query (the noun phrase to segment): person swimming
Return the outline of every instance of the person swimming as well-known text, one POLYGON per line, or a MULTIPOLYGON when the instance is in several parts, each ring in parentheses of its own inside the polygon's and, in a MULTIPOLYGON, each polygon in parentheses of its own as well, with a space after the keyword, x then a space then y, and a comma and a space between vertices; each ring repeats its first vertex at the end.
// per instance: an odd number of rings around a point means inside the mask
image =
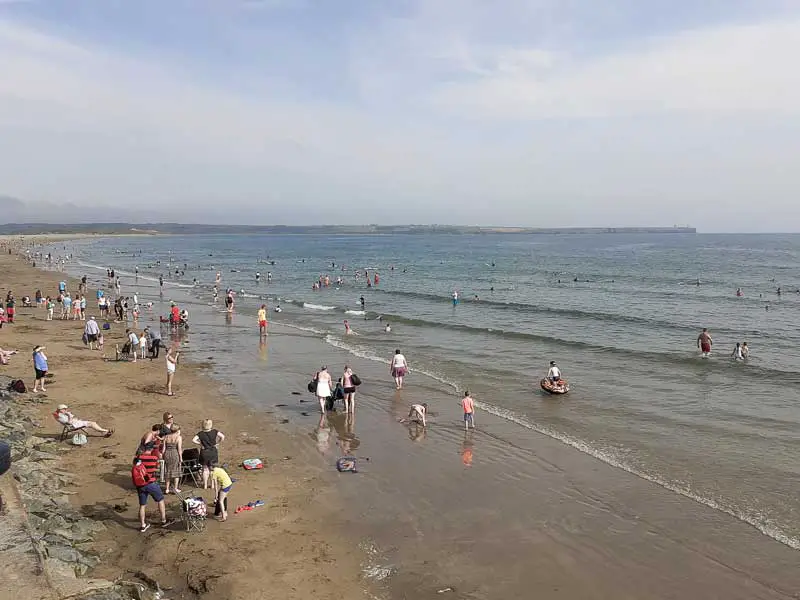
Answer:
POLYGON ((389 333, 393 330, 392 329, 389 323, 386 323, 385 328, 385 333, 389 333))
POLYGON ((452 302, 453 306, 454 306, 458 305, 459 301, 459 297, 458 292, 457 290, 454 290, 452 294, 452 302))
POLYGON ((744 356, 742 351, 742 347, 740 343, 736 341, 736 344, 731 355, 731 357, 735 360, 744 360, 744 356))

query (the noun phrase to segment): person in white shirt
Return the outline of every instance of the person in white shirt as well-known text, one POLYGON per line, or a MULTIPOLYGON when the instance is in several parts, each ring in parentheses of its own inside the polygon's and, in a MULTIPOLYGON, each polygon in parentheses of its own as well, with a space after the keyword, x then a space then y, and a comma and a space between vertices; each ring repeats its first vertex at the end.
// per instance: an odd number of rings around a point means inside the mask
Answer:
POLYGON ((94 316, 91 316, 89 320, 86 322, 84 330, 87 338, 88 345, 91 350, 94 350, 100 334, 100 330, 99 326, 96 321, 94 316))
POLYGON ((553 382, 557 382, 561 380, 561 372, 557 365, 555 361, 550 361, 550 367, 547 374, 548 379, 553 382))
POLYGON ((426 425, 427 403, 423 403, 421 404, 414 404, 412 405, 408 414, 408 418, 413 422, 421 423, 424 428, 426 425))
POLYGON ((396 383, 396 389, 402 389, 404 378, 408 372, 408 365, 405 357, 398 348, 390 363, 390 372, 396 383))
POLYGON ((135 332, 130 329, 126 331, 128 337, 128 341, 130 346, 130 355, 133 359, 132 362, 137 362, 137 351, 139 347, 139 339, 135 332))

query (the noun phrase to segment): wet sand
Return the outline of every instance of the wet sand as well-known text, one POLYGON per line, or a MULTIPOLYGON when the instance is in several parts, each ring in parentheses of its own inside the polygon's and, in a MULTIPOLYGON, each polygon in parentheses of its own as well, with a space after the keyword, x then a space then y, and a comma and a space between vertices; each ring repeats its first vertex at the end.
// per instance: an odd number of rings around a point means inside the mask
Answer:
MULTIPOLYGON (((370 552, 369 572, 382 581, 390 598, 497 598, 652 599, 685 598, 754 599, 796 598, 800 585, 798 552, 764 535, 739 520, 609 465, 542 435, 478 410, 478 431, 465 435, 457 395, 412 373, 403 391, 397 394, 385 368, 373 362, 357 359, 306 335, 275 325, 270 334, 267 368, 256 379, 243 376, 238 384, 248 398, 248 385, 288 391, 279 402, 289 405, 280 410, 316 445, 322 463, 331 466, 337 456, 350 453, 370 459, 360 461, 361 473, 340 475, 338 489, 347 507, 348 528, 370 552), (344 363, 352 365, 364 382, 358 394, 358 409, 353 423, 340 414, 326 419, 330 438, 321 434, 316 403, 304 389, 309 377, 322 361, 328 364, 335 379, 344 363), (412 402, 428 402, 433 416, 423 437, 417 429, 398 422, 412 402)), ((553 412, 569 399, 554 400, 531 394, 530 402, 550 402, 553 412)), ((268 400, 260 400, 261 407, 272 409, 268 400)))
MULTIPOLYGON (((169 590, 169 599, 206 597, 215 599, 364 598, 366 585, 360 576, 361 551, 342 536, 336 493, 322 477, 320 465, 310 459, 306 442, 282 428, 264 411, 253 411, 204 375, 204 364, 181 362, 175 379, 175 397, 165 396, 165 359, 132 363, 107 361, 81 343, 82 321, 46 321, 45 309, 21 308, 21 297, 37 290, 53 294, 63 274, 33 269, 22 259, 0 253, 3 299, 10 288, 18 298, 17 321, 0 329, 0 347, 20 350, 0 372, 32 384, 31 348, 44 343, 53 377, 47 386, 46 403, 40 404, 37 436, 54 439, 62 430, 51 415, 59 403, 68 404, 76 415, 116 430, 112 438, 90 437, 87 445, 78 449, 65 442, 60 467, 75 474, 75 486, 70 490, 72 502, 86 515, 104 522, 108 529, 92 545, 103 561, 90 575, 107 579, 130 578, 139 570, 169 590), (137 500, 130 479, 130 462, 140 438, 166 411, 172 412, 183 429, 184 447, 192 447, 191 439, 203 418, 210 418, 227 437, 219 452, 235 482, 229 498, 231 515, 225 524, 210 519, 203 533, 186 533, 178 522, 165 529, 154 526, 143 535, 138 531, 137 500), (239 465, 247 457, 261 457, 267 463, 265 470, 246 472, 239 465), (263 498, 266 506, 234 516, 236 505, 263 498)), ((124 326, 116 323, 106 339, 105 354, 113 356, 113 345, 124 337, 124 326)), ((179 503, 174 495, 167 497, 168 518, 179 516, 179 503)), ((14 577, 30 577, 31 586, 46 585, 42 575, 15 573, 14 577)), ((150 523, 159 522, 152 500, 147 510, 150 523)), ((7 590, 1 590, 0 598, 18 597, 7 590)), ((211 502, 212 491, 196 491, 211 502)), ((9 484, 11 475, 5 475, 3 484, 9 484)))

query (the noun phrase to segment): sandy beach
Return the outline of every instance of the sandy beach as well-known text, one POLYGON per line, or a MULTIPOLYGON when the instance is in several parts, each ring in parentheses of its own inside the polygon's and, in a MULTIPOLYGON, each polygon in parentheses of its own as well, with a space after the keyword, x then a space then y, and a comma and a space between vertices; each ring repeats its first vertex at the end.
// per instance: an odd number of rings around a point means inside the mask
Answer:
MULTIPOLYGON (((203 364, 179 364, 173 398, 165 395, 165 359, 133 363, 105 361, 100 352, 90 350, 80 342, 84 324, 79 321, 46 321, 44 308, 20 308, 14 323, 5 325, 0 332, 0 347, 20 350, 0 372, 11 377, 24 379, 30 390, 34 381, 30 350, 36 345, 45 345, 52 379, 48 384, 45 402, 37 405, 36 437, 55 438, 61 429, 51 414, 58 404, 66 403, 75 414, 115 430, 111 438, 90 436, 87 446, 75 447, 64 441, 58 467, 72 474, 70 502, 85 515, 106 525, 90 547, 102 559, 90 577, 109 579, 136 579, 136 572, 159 583, 171 598, 259 599, 264 598, 362 598, 365 584, 359 577, 360 558, 356 547, 337 534, 335 494, 319 479, 319 467, 304 458, 305 447, 266 415, 252 411, 203 375, 203 364), (137 500, 130 478, 131 459, 141 437, 168 410, 182 427, 185 447, 192 447, 191 440, 205 417, 227 436, 219 454, 235 482, 229 501, 232 508, 262 498, 264 507, 232 516, 224 524, 209 519, 204 533, 185 533, 179 521, 165 529, 155 527, 143 534, 138 531, 137 500), (267 468, 248 472, 240 467, 243 458, 261 457, 267 468)), ((3 298, 10 288, 18 299, 40 288, 45 295, 54 293, 61 275, 33 269, 21 256, 0 254, 3 298)), ((48 586, 45 575, 30 572, 30 561, 15 560, 5 571, 10 581, 21 579, 34 598, 63 597, 48 586)), ((106 339, 105 355, 113 357, 113 345, 124 337, 124 325, 115 325, 106 339)), ((13 509, 15 495, 10 473, 2 477, 4 497, 13 509)), ((179 503, 175 496, 167 496, 167 514, 171 520, 179 514, 179 503)), ((152 500, 148 507, 148 519, 157 524, 157 513, 152 500)), ((31 403, 31 393, 16 396, 14 402, 31 403)), ((21 598, 16 592, 0 591, 1 598, 21 598)), ((211 490, 199 491, 211 503, 211 490)), ((98 312, 91 306, 88 315, 98 312)))

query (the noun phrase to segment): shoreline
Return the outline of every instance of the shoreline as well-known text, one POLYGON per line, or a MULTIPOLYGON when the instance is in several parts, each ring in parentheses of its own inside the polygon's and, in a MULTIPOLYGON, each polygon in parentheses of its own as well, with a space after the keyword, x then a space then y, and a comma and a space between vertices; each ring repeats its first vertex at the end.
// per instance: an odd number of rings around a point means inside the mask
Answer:
MULTIPOLYGON (((65 403, 81 418, 93 420, 116 431, 110 439, 91 436, 83 448, 56 442, 58 468, 72 475, 63 494, 84 517, 101 523, 107 528, 82 547, 101 560, 88 574, 111 582, 122 578, 157 583, 173 598, 308 598, 348 598, 363 594, 367 584, 360 576, 361 553, 341 533, 336 520, 337 499, 332 486, 321 477, 323 469, 305 456, 304 441, 279 426, 271 416, 254 410, 203 373, 207 365, 180 363, 175 382, 176 397, 165 396, 163 361, 105 362, 99 352, 89 350, 80 343, 83 321, 46 321, 44 308, 18 308, 15 323, 1 328, 2 347, 20 350, 2 370, 3 375, 24 380, 31 389, 30 348, 37 344, 46 345, 52 379, 45 394, 36 396, 27 435, 44 438, 51 446, 60 429, 51 414, 57 404, 65 403), (138 502, 130 481, 130 462, 139 439, 166 411, 172 411, 182 428, 185 448, 193 447, 191 439, 203 418, 211 418, 227 438, 220 448, 221 459, 236 482, 230 497, 231 514, 225 524, 209 519, 204 533, 184 532, 179 521, 166 529, 154 528, 142 535, 138 530, 136 514, 138 502), (261 457, 266 467, 259 471, 246 471, 239 467, 243 458, 261 457), (266 506, 234 516, 234 506, 263 498, 266 506)), ((40 288, 44 295, 51 294, 64 274, 32 268, 21 254, 0 254, 0 268, 5 273, 3 292, 13 288, 18 299, 40 288)), ((124 324, 114 324, 106 339, 106 356, 124 335, 124 324)), ((166 496, 168 520, 179 513, 179 502, 175 496, 166 496)), ((25 487, 12 479, 13 470, 2 477, 4 489, 25 487)), ((14 406, 33 403, 31 392, 10 399, 14 406)), ((148 503, 148 521, 157 520, 153 500, 148 503)), ((46 573, 33 577, 32 583, 46 584, 46 573)), ((96 314, 90 299, 86 315, 96 314)), ((210 490, 197 492, 212 501, 210 490)))

